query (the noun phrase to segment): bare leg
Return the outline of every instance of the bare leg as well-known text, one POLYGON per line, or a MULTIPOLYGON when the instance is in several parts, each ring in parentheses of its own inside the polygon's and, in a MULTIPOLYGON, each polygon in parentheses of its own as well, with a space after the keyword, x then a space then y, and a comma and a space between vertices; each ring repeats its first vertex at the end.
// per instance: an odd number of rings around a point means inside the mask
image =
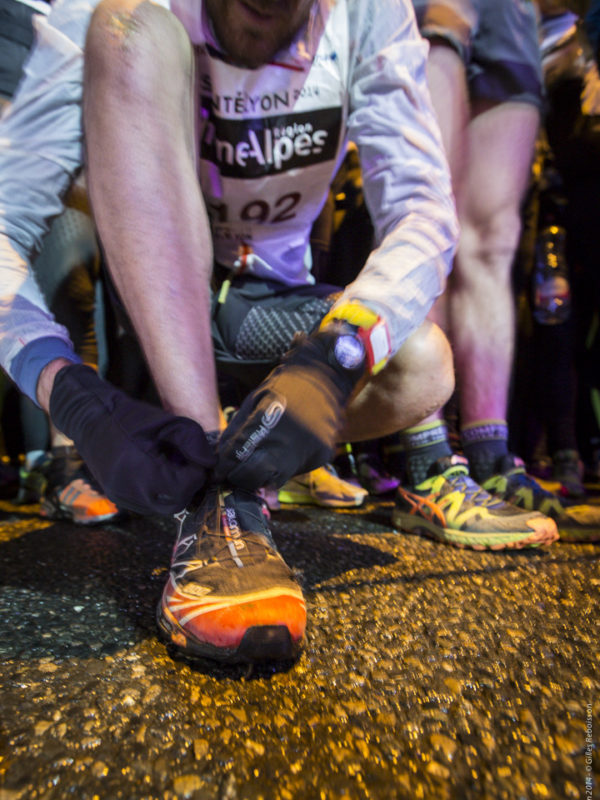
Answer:
MULTIPOLYGON (((455 196, 462 181, 465 160, 466 156, 465 133, 469 117, 469 103, 464 66, 462 60, 454 49, 448 45, 433 41, 431 45, 427 65, 427 76, 433 104, 439 122, 444 147, 450 168, 455 196)), ((450 292, 453 278, 452 273, 449 277, 448 289, 436 300, 428 318, 448 333, 450 325, 448 296, 450 292)), ((410 424, 432 422, 443 418, 443 407, 421 420, 416 420, 410 424)))
POLYGON ((449 297, 451 326, 450 331, 460 389, 462 425, 485 419, 505 419, 513 359, 515 318, 511 271, 520 232, 520 204, 527 182, 539 119, 537 109, 531 105, 519 103, 503 103, 474 116, 468 128, 469 155, 458 201, 461 234, 449 297))
POLYGON ((457 53, 449 46, 433 43, 428 60, 428 82, 450 165, 461 227, 461 235, 454 267, 447 289, 429 316, 449 333, 455 358, 463 425, 485 419, 505 419, 514 348, 514 300, 511 282, 511 269, 520 230, 520 204, 527 181, 539 119, 537 108, 521 103, 503 103, 477 113, 477 109, 470 111, 463 64, 457 53))
POLYGON ((342 435, 342 441, 357 441, 380 437, 416 424, 447 402, 454 388, 451 349, 441 329, 427 320, 418 330, 411 335, 383 371, 370 380, 352 400, 348 407, 346 427, 342 435))
POLYGON ((208 221, 195 170, 194 109, 194 67, 192 47, 181 24, 168 10, 144 0, 105 0, 96 9, 88 35, 86 54, 84 120, 87 145, 89 191, 97 224, 114 282, 134 325, 164 405, 173 412, 195 419, 207 430, 217 430, 219 422, 218 399, 210 330, 209 281, 212 265, 212 248, 208 221))
POLYGON ((427 63, 427 78, 433 104, 440 127, 444 147, 450 168, 454 193, 459 194, 467 156, 464 133, 469 121, 470 114, 468 92, 463 61, 455 50, 448 45, 432 42, 427 63))

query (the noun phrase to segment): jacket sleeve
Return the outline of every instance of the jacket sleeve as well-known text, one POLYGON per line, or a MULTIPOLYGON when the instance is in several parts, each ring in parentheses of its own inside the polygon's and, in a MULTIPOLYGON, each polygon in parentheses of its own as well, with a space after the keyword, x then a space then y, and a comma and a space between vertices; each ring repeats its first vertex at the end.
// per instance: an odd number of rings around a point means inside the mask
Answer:
POLYGON ((25 73, 11 104, 0 121, 0 364, 24 392, 34 399, 38 376, 43 366, 55 358, 62 357, 77 361, 66 329, 56 323, 47 308, 34 279, 30 263, 39 250, 50 221, 63 210, 62 199, 82 165, 83 140, 81 114, 83 66, 83 43, 95 3, 88 0, 58 0, 49 16, 36 18, 36 43, 25 66, 25 73))
POLYGON ((351 48, 349 138, 358 146, 363 173, 364 193, 376 232, 376 246, 356 280, 346 288, 342 300, 359 299, 381 314, 387 320, 394 350, 398 349, 409 335, 421 325, 437 296, 443 291, 452 263, 458 232, 458 228, 449 171, 426 81, 426 64, 428 45, 419 35, 410 0, 349 0, 351 48))

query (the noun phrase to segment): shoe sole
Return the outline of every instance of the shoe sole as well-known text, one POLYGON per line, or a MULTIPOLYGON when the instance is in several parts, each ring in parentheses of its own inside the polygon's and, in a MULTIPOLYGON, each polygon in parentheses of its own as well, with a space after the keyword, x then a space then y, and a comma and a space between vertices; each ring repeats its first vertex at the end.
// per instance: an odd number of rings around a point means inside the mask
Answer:
POLYGON ((558 528, 560 540, 565 542, 580 543, 595 543, 600 542, 600 526, 596 525, 585 526, 575 522, 571 523, 563 518, 555 520, 558 528))
POLYGON ((313 505, 326 508, 338 508, 359 507, 364 503, 367 493, 356 498, 351 498, 346 501, 337 499, 329 501, 324 499, 317 499, 312 494, 287 491, 280 491, 278 497, 280 503, 302 505, 313 505))
POLYGON ((53 503, 47 500, 42 500, 40 507, 40 516, 49 519, 70 521, 78 525, 91 526, 115 519, 120 512, 113 512, 108 514, 96 516, 91 518, 80 516, 73 512, 72 508, 53 503))
POLYGON ((392 523, 404 532, 420 535, 460 548, 481 551, 489 550, 496 551, 507 549, 520 549, 538 547, 552 544, 559 538, 558 531, 544 521, 544 525, 535 531, 488 533, 473 533, 441 527, 420 517, 395 510, 392 514, 392 523))
POLYGON ((294 642, 288 628, 284 625, 253 626, 247 629, 236 649, 225 648, 191 638, 179 625, 176 620, 160 601, 157 608, 157 623, 161 637, 183 654, 189 657, 204 658, 228 664, 249 663, 258 663, 270 661, 291 661, 296 660, 302 648, 302 641, 294 642))
POLYGON ((600 530, 588 531, 583 532, 580 530, 569 530, 560 526, 559 531, 559 537, 561 541, 569 543, 600 543, 600 530))

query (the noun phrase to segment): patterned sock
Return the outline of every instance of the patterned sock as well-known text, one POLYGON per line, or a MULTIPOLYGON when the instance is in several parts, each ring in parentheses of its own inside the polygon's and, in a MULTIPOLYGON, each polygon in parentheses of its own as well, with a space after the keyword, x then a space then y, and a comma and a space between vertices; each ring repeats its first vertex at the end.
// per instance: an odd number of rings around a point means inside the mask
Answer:
POLYGON ((469 462, 469 468, 472 478, 479 483, 483 483, 495 473, 498 460, 508 453, 508 426, 506 420, 482 420, 465 426, 461 431, 461 439, 465 455, 469 462))
POLYGON ((438 421, 406 429, 403 433, 405 451, 407 479, 410 485, 416 486, 427 478, 431 466, 440 457, 453 455, 448 439, 448 432, 445 422, 438 421))

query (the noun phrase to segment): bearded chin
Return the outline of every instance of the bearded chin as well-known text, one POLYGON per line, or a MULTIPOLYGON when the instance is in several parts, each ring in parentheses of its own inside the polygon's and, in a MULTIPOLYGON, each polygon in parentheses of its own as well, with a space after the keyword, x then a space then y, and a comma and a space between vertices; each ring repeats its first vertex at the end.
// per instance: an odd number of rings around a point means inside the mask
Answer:
POLYGON ((247 32, 244 37, 228 44, 231 46, 225 45, 225 50, 229 59, 235 65, 244 68, 255 69, 271 61, 274 57, 286 44, 276 46, 259 35, 254 35, 247 32))

